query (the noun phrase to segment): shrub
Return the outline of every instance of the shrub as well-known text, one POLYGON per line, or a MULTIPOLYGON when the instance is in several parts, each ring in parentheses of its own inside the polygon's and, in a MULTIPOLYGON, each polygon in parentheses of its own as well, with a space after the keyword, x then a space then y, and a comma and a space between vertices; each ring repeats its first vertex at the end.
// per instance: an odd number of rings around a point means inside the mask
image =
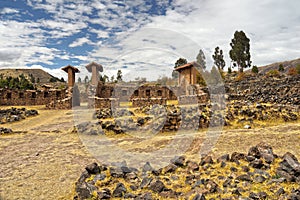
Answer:
POLYGON ((231 67, 228 67, 228 74, 231 74, 232 72, 232 71, 231 67))
POLYGON ((278 71, 283 72, 284 71, 284 67, 281 63, 278 68, 278 71))
POLYGON ((297 74, 297 70, 294 66, 292 69, 291 67, 288 71, 288 75, 293 76, 297 75, 298 73, 297 74))
POLYGON ((278 70, 270 70, 269 73, 268 71, 266 75, 269 77, 276 77, 280 76, 280 74, 278 70))
POLYGON ((259 72, 258 68, 255 64, 252 68, 252 72, 256 74, 259 72))
POLYGON ((300 73, 300 65, 299 63, 296 67, 296 70, 299 75, 300 73))

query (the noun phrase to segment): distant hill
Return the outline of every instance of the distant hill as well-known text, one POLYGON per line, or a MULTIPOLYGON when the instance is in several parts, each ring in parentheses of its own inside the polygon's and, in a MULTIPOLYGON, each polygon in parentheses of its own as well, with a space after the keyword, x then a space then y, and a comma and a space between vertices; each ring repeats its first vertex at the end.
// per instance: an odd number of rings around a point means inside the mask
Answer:
POLYGON ((38 77, 40 81, 40 83, 49 83, 51 78, 59 80, 57 77, 55 77, 41 69, 0 69, 0 74, 3 74, 4 77, 6 77, 10 76, 14 78, 17 77, 22 74, 29 80, 31 75, 37 80, 38 77))
POLYGON ((264 74, 271 70, 278 70, 279 65, 282 64, 284 67, 284 73, 287 73, 290 68, 295 67, 299 64, 300 64, 300 58, 294 60, 288 61, 279 62, 263 66, 259 67, 259 73, 264 74))

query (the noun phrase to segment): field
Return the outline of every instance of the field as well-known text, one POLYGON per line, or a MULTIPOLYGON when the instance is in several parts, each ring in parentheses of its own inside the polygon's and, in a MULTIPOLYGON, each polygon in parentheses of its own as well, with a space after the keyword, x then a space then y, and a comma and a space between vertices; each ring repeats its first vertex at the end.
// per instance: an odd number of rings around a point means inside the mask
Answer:
MULTIPOLYGON (((74 112, 71 110, 55 110, 53 111, 45 110, 41 107, 30 107, 39 111, 39 115, 19 122, 15 122, 11 124, 4 124, 0 126, 11 128, 15 133, 13 134, 0 136, 0 199, 72 199, 74 190, 74 184, 87 164, 97 161, 86 148, 78 134, 74 131, 74 112)), ((288 151, 300 158, 300 123, 298 122, 280 124, 268 127, 264 127, 251 129, 235 129, 225 128, 213 148, 211 154, 215 157, 228 153, 236 152, 247 152, 249 147, 257 144, 262 141, 270 144, 278 155, 282 155, 288 151)), ((132 142, 136 138, 132 138, 109 136, 109 137, 130 150, 141 151, 150 151, 153 147, 157 148, 162 147, 175 136, 171 134, 160 134, 148 140, 132 142)), ((194 133, 195 138, 186 153, 188 157, 195 159, 199 158, 199 150, 205 138, 205 131, 194 133)), ((189 137, 190 133, 182 134, 182 137, 189 137)))

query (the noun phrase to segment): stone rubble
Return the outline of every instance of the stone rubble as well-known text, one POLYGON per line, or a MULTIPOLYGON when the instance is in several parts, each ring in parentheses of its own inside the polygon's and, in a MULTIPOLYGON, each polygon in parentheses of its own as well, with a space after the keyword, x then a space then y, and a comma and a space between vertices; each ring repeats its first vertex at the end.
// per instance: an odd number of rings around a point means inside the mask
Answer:
POLYGON ((126 199, 218 199, 226 199, 230 200, 241 199, 253 200, 260 199, 300 199, 300 165, 296 157, 292 154, 288 152, 283 156, 279 156, 273 153, 272 147, 264 143, 259 144, 250 148, 247 154, 237 152, 230 155, 226 154, 215 160, 210 156, 204 156, 199 163, 188 160, 183 156, 177 156, 169 162, 170 164, 158 170, 153 169, 148 161, 141 170, 128 167, 126 162, 117 163, 112 166, 94 163, 88 166, 76 183, 74 199, 82 200, 87 199, 113 199, 117 198, 126 199), (253 163, 260 163, 259 165, 253 163))

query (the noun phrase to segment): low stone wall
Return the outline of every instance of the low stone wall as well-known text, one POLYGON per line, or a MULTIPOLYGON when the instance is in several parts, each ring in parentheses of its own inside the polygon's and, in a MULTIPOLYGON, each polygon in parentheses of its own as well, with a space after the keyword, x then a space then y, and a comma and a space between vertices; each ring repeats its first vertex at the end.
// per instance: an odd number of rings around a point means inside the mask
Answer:
POLYGON ((48 104, 46 104, 46 108, 49 109, 72 109, 72 99, 71 97, 67 97, 67 98, 60 100, 55 100, 51 102, 48 104))
POLYGON ((89 97, 88 100, 88 107, 91 108, 104 108, 119 107, 119 100, 116 98, 103 98, 93 97, 89 97))
POLYGON ((180 105, 195 104, 202 104, 208 102, 208 95, 204 93, 205 94, 189 95, 179 96, 178 98, 178 102, 180 105))
POLYGON ((135 98, 131 100, 132 102, 132 106, 135 107, 148 106, 157 104, 160 105, 166 105, 167 103, 167 99, 165 98, 135 98))

